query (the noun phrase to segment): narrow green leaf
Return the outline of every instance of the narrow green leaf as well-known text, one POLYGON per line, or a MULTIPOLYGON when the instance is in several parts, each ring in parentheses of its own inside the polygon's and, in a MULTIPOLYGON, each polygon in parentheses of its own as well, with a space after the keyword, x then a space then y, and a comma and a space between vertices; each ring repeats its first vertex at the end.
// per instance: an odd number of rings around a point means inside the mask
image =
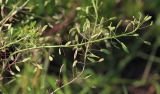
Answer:
POLYGON ((67 46, 71 44, 71 41, 69 41, 64 45, 67 46))
POLYGON ((64 64, 62 64, 60 68, 60 72, 61 74, 64 68, 64 64))
POLYGON ((144 19, 144 21, 147 21, 151 19, 153 17, 151 16, 146 16, 144 19))
POLYGON ((16 70, 19 72, 20 72, 20 68, 16 65, 15 66, 16 70))
POLYGON ((101 49, 100 51, 108 55, 111 54, 109 50, 105 49, 101 49))
POLYGON ((76 33, 75 38, 76 42, 80 41, 79 40, 78 35, 76 33))
POLYGON ((112 17, 107 20, 111 21, 109 20, 114 20, 118 18, 116 17, 112 17))
POLYGON ((76 59, 73 63, 72 67, 75 67, 78 61, 76 59))
POLYGON ((122 24, 122 20, 120 20, 117 25, 116 28, 117 28, 122 24))
POLYGON ((42 32, 45 31, 48 26, 47 25, 43 26, 43 28, 41 30, 42 32))
POLYGON ((126 27, 125 32, 126 32, 131 25, 131 23, 129 23, 126 27))
POLYGON ((129 51, 125 44, 121 42, 120 44, 121 44, 123 50, 127 53, 129 53, 129 51))
POLYGON ((104 58, 102 58, 97 61, 100 62, 104 61, 104 58))
POLYGON ((87 57, 88 60, 92 62, 96 62, 95 61, 93 58, 87 57))
POLYGON ((135 36, 136 37, 140 35, 138 34, 134 34, 131 36, 135 36))
POLYGON ((153 24, 153 21, 151 21, 150 26, 154 25, 153 24))
POLYGON ((98 58, 100 57, 92 53, 88 55, 90 56, 88 57, 98 58))
POLYGON ((25 62, 29 60, 31 60, 31 58, 29 57, 24 59, 20 62, 25 62))
POLYGON ((74 59, 76 59, 78 50, 77 48, 76 51, 74 53, 74 59))
POLYGON ((151 45, 151 43, 147 41, 143 41, 145 44, 150 45, 151 45))
POLYGON ((61 55, 61 49, 59 47, 59 55, 61 55))
POLYGON ((16 74, 12 71, 9 71, 11 75, 15 75, 16 74))

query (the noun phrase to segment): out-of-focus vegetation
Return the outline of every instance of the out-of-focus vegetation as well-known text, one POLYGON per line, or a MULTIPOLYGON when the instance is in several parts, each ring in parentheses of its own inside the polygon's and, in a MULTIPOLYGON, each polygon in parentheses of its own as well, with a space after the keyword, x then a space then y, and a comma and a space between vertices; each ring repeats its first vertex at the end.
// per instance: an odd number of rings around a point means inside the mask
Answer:
POLYGON ((0 3, 1 10, 0 23, 0 91, 5 94, 160 94, 159 75, 159 65, 160 61, 159 46, 160 40, 159 36, 160 14, 160 0, 82 0, 1 0, 0 3))

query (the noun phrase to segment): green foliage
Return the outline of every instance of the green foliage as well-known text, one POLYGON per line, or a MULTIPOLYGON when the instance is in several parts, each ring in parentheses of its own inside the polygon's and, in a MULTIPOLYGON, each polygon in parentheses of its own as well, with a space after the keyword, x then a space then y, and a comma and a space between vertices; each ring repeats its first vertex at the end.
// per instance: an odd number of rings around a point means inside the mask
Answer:
MULTIPOLYGON (((88 65, 92 64, 100 67, 96 67, 96 71, 104 71, 100 69, 105 67, 104 65, 100 66, 101 62, 105 63, 109 61, 108 57, 113 57, 114 59, 114 54, 110 51, 108 46, 116 46, 125 51, 123 52, 130 53, 131 48, 126 46, 125 41, 120 40, 126 37, 139 38, 139 31, 143 28, 153 25, 149 23, 152 17, 150 16, 145 16, 139 12, 139 15, 134 17, 134 16, 130 19, 125 19, 117 20, 120 18, 114 17, 109 18, 102 16, 105 9, 108 10, 108 14, 113 12, 102 3, 112 4, 108 7, 114 7, 115 2, 107 0, 105 1, 91 0, 81 1, 81 5, 74 9, 77 11, 77 15, 74 20, 74 23, 67 27, 68 30, 63 30, 52 36, 47 36, 45 37, 41 35, 49 28, 53 27, 50 23, 58 23, 63 21, 64 14, 72 8, 73 0, 26 0, 28 1, 22 0, 17 3, 17 0, 6 0, 6 2, 1 3, 1 8, 2 10, 0 24, 0 63, 1 61, 0 70, 0 76, 1 80, 0 87, 2 91, 7 94, 19 94, 17 93, 26 94, 48 94, 56 92, 56 94, 73 94, 77 93, 77 91, 81 94, 116 94, 121 93, 128 94, 126 85, 135 81, 133 80, 123 79, 119 77, 118 72, 122 71, 123 69, 132 58, 130 55, 120 61, 118 68, 114 70, 112 66, 108 66, 111 70, 105 75, 100 74, 96 73, 90 68, 88 68, 88 65), (60 64, 62 64, 58 71, 59 71, 59 75, 51 75, 48 70, 50 65, 59 58, 61 58, 60 64), (69 54, 64 50, 69 50, 72 49, 73 56, 70 57, 73 59, 67 59, 62 57, 69 54), (12 79, 5 81, 7 74, 12 79), (5 8, 8 9, 6 14, 4 11, 5 8), (24 17, 21 18, 17 15, 21 15, 24 17), (124 27, 123 30, 119 28, 124 27), (28 9, 25 11, 22 9, 28 9), (16 15, 19 18, 15 18, 16 15), (13 20, 15 19, 19 21, 13 20)), ((141 5, 137 5, 139 7, 134 9, 136 14, 140 7, 141 9, 141 5)), ((122 9, 125 11, 129 11, 127 15, 134 15, 128 10, 122 9)), ((131 4, 127 1, 126 7, 131 4)), ((159 85, 156 84, 157 89, 159 85)))

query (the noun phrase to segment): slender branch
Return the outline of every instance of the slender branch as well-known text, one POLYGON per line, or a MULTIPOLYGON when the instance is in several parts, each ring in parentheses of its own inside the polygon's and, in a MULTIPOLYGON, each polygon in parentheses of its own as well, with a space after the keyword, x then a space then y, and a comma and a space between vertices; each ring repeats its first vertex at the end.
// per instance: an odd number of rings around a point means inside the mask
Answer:
POLYGON ((0 50, 1 50, 12 45, 21 41, 23 41, 21 40, 28 38, 26 37, 28 36, 24 37, 16 41, 9 43, 8 44, 1 47, 0 50))
POLYGON ((83 73, 85 69, 86 65, 86 63, 87 54, 89 47, 89 42, 86 47, 84 58, 84 59, 83 63, 84 61, 83 67, 80 73, 73 79, 69 82, 58 88, 54 90, 51 94, 53 94, 57 91, 66 86, 72 83, 79 78, 80 78, 80 77, 83 73))
POLYGON ((121 37, 124 37, 129 35, 133 33, 130 32, 128 33, 127 33, 115 36, 107 37, 106 37, 99 39, 95 40, 82 43, 78 44, 68 45, 54 45, 42 46, 34 47, 23 49, 16 51, 15 52, 10 55, 12 55, 22 52, 35 49, 49 48, 65 48, 76 47, 74 46, 78 47, 76 46, 82 46, 88 44, 96 43, 104 40, 113 39, 121 37))
POLYGON ((94 28, 93 32, 94 31, 93 33, 95 33, 96 25, 97 27, 98 17, 97 5, 97 1, 93 0, 92 1, 92 3, 94 8, 95 14, 95 19, 94 28))
POLYGON ((152 67, 152 66, 155 56, 156 53, 159 45, 158 41, 157 39, 155 43, 154 43, 152 51, 149 57, 149 59, 145 68, 142 78, 142 80, 146 81, 149 75, 150 71, 152 67))

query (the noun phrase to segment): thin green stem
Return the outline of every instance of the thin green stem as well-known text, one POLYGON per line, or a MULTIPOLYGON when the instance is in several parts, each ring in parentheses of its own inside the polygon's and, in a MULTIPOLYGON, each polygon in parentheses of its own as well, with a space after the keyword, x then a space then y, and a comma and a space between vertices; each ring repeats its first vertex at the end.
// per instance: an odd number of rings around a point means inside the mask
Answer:
POLYGON ((21 41, 24 39, 28 38, 26 37, 24 37, 16 41, 9 43, 8 44, 1 47, 0 50, 1 50, 12 45, 21 41))
POLYGON ((98 13, 97 9, 98 11, 97 6, 97 1, 93 0, 92 0, 93 8, 94 6, 95 16, 95 20, 93 33, 94 33, 97 25, 98 19, 98 13))
POLYGON ((78 44, 68 45, 54 45, 42 46, 34 47, 23 49, 16 51, 15 52, 10 55, 12 55, 22 52, 35 49, 49 48, 66 48, 75 47, 82 46, 88 44, 96 43, 104 40, 113 39, 121 37, 124 37, 129 35, 132 34, 131 32, 129 33, 127 33, 115 36, 107 37, 106 37, 99 39, 95 40, 82 43, 78 44))
POLYGON ((155 43, 154 43, 152 51, 149 58, 146 66, 142 77, 142 80, 147 81, 147 80, 149 76, 150 71, 152 67, 155 56, 156 53, 159 46, 157 39, 155 43))
MULTIPOLYGON (((86 65, 87 54, 90 44, 91 43, 87 43, 86 46, 86 50, 85 51, 83 63, 84 63, 83 66, 83 67, 79 74, 73 79, 69 82, 59 88, 56 89, 52 92, 54 93, 64 87, 72 83, 79 78, 80 78, 80 77, 83 73, 85 69, 86 65)), ((90 41, 90 40, 89 39, 89 41, 90 41)))

